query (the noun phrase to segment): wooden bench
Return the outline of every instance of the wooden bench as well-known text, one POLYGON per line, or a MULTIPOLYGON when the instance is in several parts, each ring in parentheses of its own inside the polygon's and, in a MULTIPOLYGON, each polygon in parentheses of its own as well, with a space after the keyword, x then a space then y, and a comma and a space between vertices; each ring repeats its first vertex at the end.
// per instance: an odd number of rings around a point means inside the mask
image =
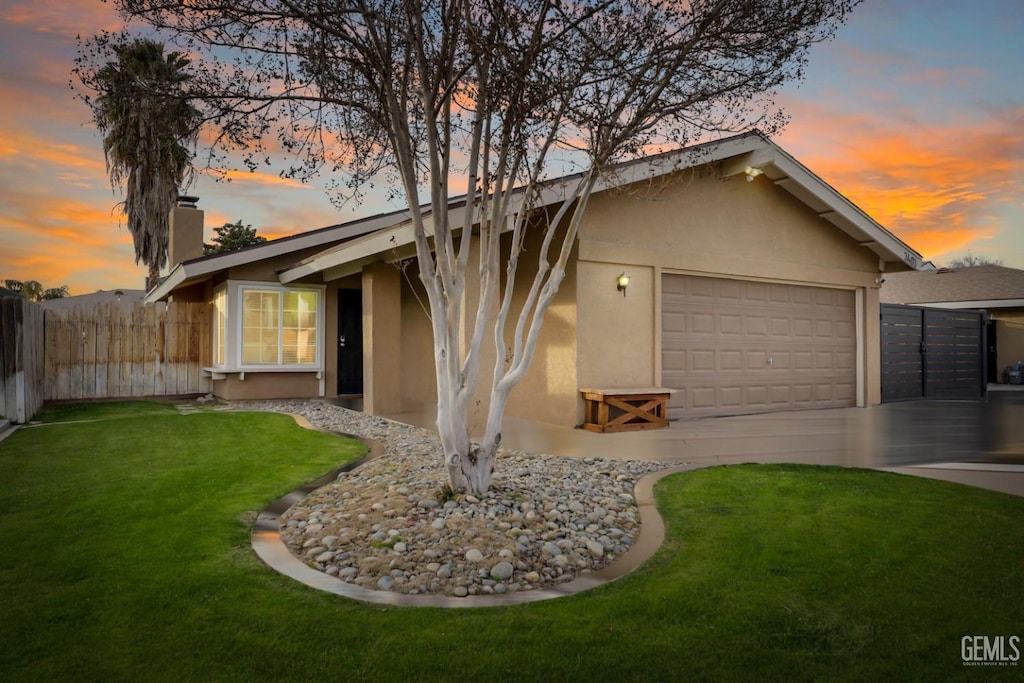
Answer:
POLYGON ((589 388, 580 390, 586 402, 585 419, 582 428, 591 431, 602 433, 667 428, 667 402, 675 390, 661 387, 642 388, 632 387, 630 388, 589 388), (619 413, 613 417, 613 407, 619 413))

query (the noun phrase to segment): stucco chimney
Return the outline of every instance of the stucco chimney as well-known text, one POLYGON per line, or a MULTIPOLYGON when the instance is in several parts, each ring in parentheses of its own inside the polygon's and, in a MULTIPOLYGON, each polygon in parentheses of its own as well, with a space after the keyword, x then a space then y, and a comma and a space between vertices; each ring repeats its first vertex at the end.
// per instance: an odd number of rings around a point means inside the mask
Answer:
POLYGON ((204 212, 196 208, 199 197, 180 195, 177 204, 171 211, 169 218, 168 268, 172 269, 180 262, 203 256, 204 218, 204 212))

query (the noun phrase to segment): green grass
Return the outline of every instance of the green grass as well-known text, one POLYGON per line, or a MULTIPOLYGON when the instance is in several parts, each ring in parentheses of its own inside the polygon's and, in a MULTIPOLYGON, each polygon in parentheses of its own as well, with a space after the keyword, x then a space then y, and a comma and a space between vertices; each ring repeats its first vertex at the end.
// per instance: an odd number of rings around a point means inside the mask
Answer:
POLYGON ((37 422, 50 423, 151 416, 178 414, 173 403, 156 401, 126 401, 108 401, 88 403, 63 403, 47 405, 32 419, 37 422))
POLYGON ((966 635, 1024 635, 1024 499, 885 473, 803 466, 745 466, 710 469, 669 477, 655 491, 667 525, 667 541, 655 558, 630 577, 578 596, 513 608, 454 610, 374 607, 308 589, 262 566, 247 542, 253 513, 279 495, 359 454, 359 447, 344 439, 298 429, 288 417, 253 413, 162 414, 158 411, 139 417, 23 429, 0 446, 0 680, 291 681, 313 680, 402 681, 515 679, 523 681, 794 680, 994 680, 1021 675, 1024 668, 963 668, 959 640, 966 635))

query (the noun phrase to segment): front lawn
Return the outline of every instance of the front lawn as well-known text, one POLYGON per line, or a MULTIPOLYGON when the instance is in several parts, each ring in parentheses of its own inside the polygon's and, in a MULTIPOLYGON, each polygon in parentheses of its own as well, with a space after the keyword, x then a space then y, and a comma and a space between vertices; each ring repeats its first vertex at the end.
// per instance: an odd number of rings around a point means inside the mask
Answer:
POLYGON ((627 578, 578 596, 511 608, 456 610, 372 607, 306 588, 264 567, 248 544, 254 512, 290 489, 362 454, 361 444, 297 428, 289 417, 257 413, 178 414, 172 410, 128 407, 128 412, 79 406, 63 416, 96 421, 25 428, 0 444, 0 680, 275 681, 311 680, 400 681, 516 679, 521 681, 792 680, 936 680, 1020 677, 1024 662, 1014 667, 963 667, 960 638, 969 635, 1024 635, 1024 499, 939 482, 868 471, 800 466, 745 466, 717 468, 673 476, 659 483, 656 495, 667 525, 667 543, 652 561, 627 578))

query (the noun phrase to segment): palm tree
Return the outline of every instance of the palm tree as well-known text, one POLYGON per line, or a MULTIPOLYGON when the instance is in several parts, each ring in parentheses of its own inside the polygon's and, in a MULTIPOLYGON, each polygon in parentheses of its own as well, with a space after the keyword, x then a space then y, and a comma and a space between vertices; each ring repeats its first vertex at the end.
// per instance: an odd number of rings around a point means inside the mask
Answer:
POLYGON ((191 175, 192 149, 198 132, 199 112, 184 95, 183 85, 190 77, 186 70, 190 60, 180 52, 164 53, 163 43, 148 39, 137 39, 129 43, 114 46, 116 61, 109 62, 95 72, 95 84, 99 93, 92 105, 95 121, 103 136, 103 146, 107 171, 113 187, 125 185, 123 206, 129 230, 133 237, 136 263, 142 262, 149 267, 147 289, 156 285, 159 271, 166 263, 168 242, 168 216, 177 200, 179 191, 191 175))

